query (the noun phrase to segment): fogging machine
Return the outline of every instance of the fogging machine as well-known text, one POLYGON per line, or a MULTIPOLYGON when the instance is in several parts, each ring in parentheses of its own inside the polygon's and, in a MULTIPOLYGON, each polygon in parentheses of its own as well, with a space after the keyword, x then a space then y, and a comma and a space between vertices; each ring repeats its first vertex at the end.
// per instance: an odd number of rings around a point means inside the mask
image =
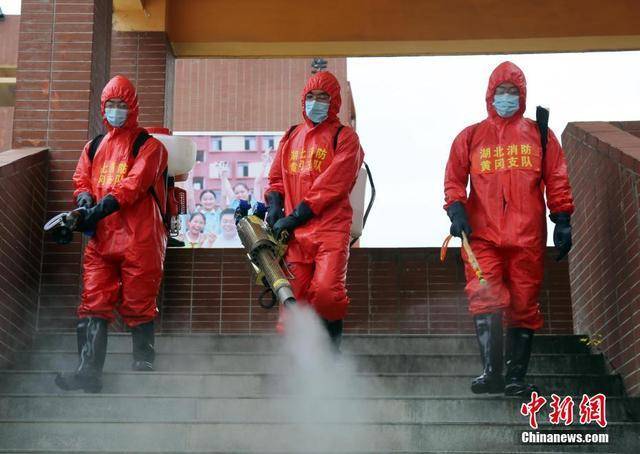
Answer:
POLYGON ((266 289, 259 298, 260 305, 266 309, 273 308, 277 303, 288 305, 296 302, 289 280, 293 276, 290 276, 283 258, 286 250, 286 245, 275 239, 271 230, 263 220, 266 213, 266 207, 260 203, 250 212, 250 205, 243 200, 236 210, 235 218, 238 234, 250 261, 257 283, 264 285, 266 289), (265 302, 264 299, 268 294, 272 294, 270 302, 265 302))

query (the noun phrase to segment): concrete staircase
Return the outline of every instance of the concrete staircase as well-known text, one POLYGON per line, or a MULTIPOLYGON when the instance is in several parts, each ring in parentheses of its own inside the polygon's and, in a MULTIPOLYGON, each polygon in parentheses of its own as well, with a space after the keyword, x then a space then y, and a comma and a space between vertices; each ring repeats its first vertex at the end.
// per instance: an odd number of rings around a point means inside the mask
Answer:
MULTIPOLYGON (((343 345, 345 360, 334 365, 339 372, 344 363, 354 364, 354 373, 349 374, 348 383, 329 397, 323 392, 314 393, 314 381, 300 380, 293 388, 288 371, 292 369, 291 358, 279 353, 281 340, 275 336, 213 335, 158 335, 156 373, 131 373, 131 341, 129 335, 110 334, 103 394, 60 393, 53 383, 54 370, 70 370, 76 365, 75 336, 68 334, 48 334, 39 336, 32 350, 24 353, 14 369, 0 371, 0 452, 27 453, 80 452, 120 453, 315 452, 407 453, 428 452, 640 452, 640 400, 624 398, 620 377, 607 373, 603 356, 592 354, 578 336, 537 336, 529 375, 547 394, 574 395, 576 415, 582 393, 591 395, 602 391, 607 397, 608 428, 572 424, 571 429, 586 429, 609 433, 609 445, 524 445, 519 442, 520 433, 528 429, 527 418, 519 414, 520 400, 511 398, 475 396, 469 391, 470 380, 481 370, 474 337, 462 335, 424 336, 347 336, 343 345), (303 398, 298 396, 307 384, 309 393, 303 398)), ((547 424, 548 404, 538 417, 542 429, 558 429, 547 424)))

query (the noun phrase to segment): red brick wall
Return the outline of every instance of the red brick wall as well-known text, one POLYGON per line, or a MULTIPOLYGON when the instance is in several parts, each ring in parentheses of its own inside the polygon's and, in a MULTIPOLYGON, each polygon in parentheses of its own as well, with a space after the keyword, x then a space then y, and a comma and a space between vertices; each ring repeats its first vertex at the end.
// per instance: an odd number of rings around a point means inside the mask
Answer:
POLYGON ((0 154, 0 234, 2 240, 0 244, 0 368, 7 365, 16 349, 24 348, 28 343, 37 324, 37 307, 42 255, 43 225, 45 220, 47 160, 47 151, 40 149, 9 150, 0 154))
MULTIPOLYGON (((457 249, 451 249, 446 264, 439 263, 439 249, 362 249, 352 249, 348 275, 348 287, 351 303, 345 330, 352 333, 473 333, 473 328, 464 293, 464 273, 457 249)), ((237 249, 214 249, 208 250, 168 249, 159 322, 162 330, 168 332, 258 333, 273 332, 278 310, 267 311, 258 306, 257 297, 262 289, 254 285, 244 253, 237 249)), ((571 304, 569 291, 567 262, 558 263, 548 259, 546 276, 541 297, 542 309, 547 321, 542 333, 572 333, 571 304)), ((56 318, 40 325, 41 329, 73 329, 75 318, 74 312, 60 301, 56 318)), ((55 301, 51 299, 49 310, 55 309, 55 301)))
POLYGON ((140 106, 140 117, 139 121, 142 126, 160 126, 171 127, 173 86, 173 66, 175 61, 166 36, 165 32, 114 32, 112 36, 111 67, 111 76, 123 75, 130 79, 137 89, 140 106))
MULTIPOLYGON (((178 131, 285 131, 292 125, 302 122, 301 92, 311 73, 311 58, 292 58, 288 59, 179 59, 176 63, 175 105, 174 112, 174 129, 178 131)), ((328 69, 334 73, 340 82, 342 102, 340 117, 344 124, 348 124, 352 113, 350 88, 347 82, 346 58, 328 59, 328 69)))
POLYGON ((628 121, 624 122, 611 122, 611 124, 635 136, 640 138, 640 121, 628 121))
MULTIPOLYGON (((571 253, 570 270, 574 324, 577 332, 586 333, 595 338, 602 337, 602 343, 597 347, 604 352, 611 364, 624 378, 627 391, 634 396, 640 396, 640 138, 609 123, 570 123, 561 137, 567 157, 577 212, 573 216, 574 247, 571 253)), ((630 130, 640 131, 632 127, 636 123, 626 123, 630 130)))
MULTIPOLYGON (((393 333, 421 334, 442 333, 473 333, 473 327, 464 292, 464 273, 458 250, 452 249, 446 263, 440 263, 438 248, 385 249, 358 248, 351 251, 347 282, 351 304, 345 326, 347 332, 376 334, 393 333)), ((240 250, 170 250, 167 261, 161 322, 163 330, 180 332, 199 331, 231 333, 250 333, 273 332, 278 310, 266 311, 259 306, 256 299, 262 289, 253 285, 246 257, 240 250)), ((542 307, 547 320, 543 333, 573 333, 566 262, 558 264, 550 259, 547 264, 547 274, 541 298, 542 307)))
MULTIPOLYGON (((50 149, 50 161, 47 198, 47 218, 72 207, 72 187, 71 178, 80 153, 88 139, 101 129, 98 97, 108 75, 112 0, 23 0, 20 33, 13 139, 14 148, 44 145, 50 149)), ((40 295, 40 315, 45 324, 60 315, 66 317, 76 307, 80 281, 81 245, 78 239, 72 244, 62 247, 47 239, 44 246, 40 295)))

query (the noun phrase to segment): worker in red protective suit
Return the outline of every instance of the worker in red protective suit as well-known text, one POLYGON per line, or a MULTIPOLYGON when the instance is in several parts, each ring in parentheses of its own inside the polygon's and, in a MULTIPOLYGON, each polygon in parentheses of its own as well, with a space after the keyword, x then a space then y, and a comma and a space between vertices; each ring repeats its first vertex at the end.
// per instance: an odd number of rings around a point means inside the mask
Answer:
POLYGON ((146 135, 146 131, 138 125, 138 100, 134 86, 125 77, 116 76, 104 88, 101 98, 101 112, 108 132, 100 142, 94 154, 91 154, 91 142, 86 145, 81 155, 73 179, 77 206, 88 208, 77 229, 84 232, 95 232, 84 251, 83 272, 83 289, 78 314, 77 332, 80 361, 77 371, 58 375, 55 383, 64 390, 83 389, 88 392, 99 392, 102 386, 101 375, 106 353, 108 323, 114 319, 115 308, 132 331, 134 370, 153 370, 154 350, 154 319, 157 313, 156 299, 161 282, 167 235, 163 222, 163 208, 158 201, 165 200, 165 181, 167 162, 167 151, 159 141, 146 135), (134 145, 141 135, 147 139, 141 144, 134 145))
POLYGON ((542 327, 543 321, 539 303, 546 243, 545 203, 544 196, 545 189, 551 220, 555 223, 554 242, 560 253, 558 259, 567 254, 571 246, 570 216, 574 209, 563 151, 553 132, 549 131, 546 149, 543 155, 540 131, 536 122, 523 117, 526 105, 526 84, 523 72, 511 62, 504 62, 495 69, 490 78, 486 96, 488 118, 463 130, 454 140, 446 169, 445 182, 445 208, 452 222, 451 233, 456 236, 466 233, 488 284, 483 288, 465 257, 467 283, 466 290, 475 324, 484 370, 483 374, 472 381, 471 389, 475 393, 504 393, 508 395, 526 395, 537 388, 524 382, 529 360, 534 332, 542 327), (507 367, 504 380, 502 376, 503 351, 503 313, 507 330, 506 355, 507 367), (466 191, 469 175, 471 180, 469 197, 466 191))
MULTIPOLYGON (((345 287, 352 216, 349 195, 365 157, 357 135, 350 127, 342 126, 337 116, 341 105, 340 86, 338 80, 329 72, 318 72, 309 79, 304 88, 301 102, 303 123, 291 128, 281 141, 270 172, 266 198, 269 207, 267 222, 272 226, 277 238, 285 231, 290 237, 285 258, 294 277, 291 283, 297 300, 311 305, 324 321, 335 348, 339 349, 344 320, 349 302, 345 287)), ((282 319, 285 309, 281 308, 278 330, 282 331, 282 319)))

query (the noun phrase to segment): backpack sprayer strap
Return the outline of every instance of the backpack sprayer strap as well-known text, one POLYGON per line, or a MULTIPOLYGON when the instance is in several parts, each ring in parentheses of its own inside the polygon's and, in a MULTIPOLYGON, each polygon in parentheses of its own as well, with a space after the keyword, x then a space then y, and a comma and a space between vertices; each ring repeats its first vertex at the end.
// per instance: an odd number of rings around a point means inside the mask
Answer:
POLYGON ((549 110, 541 106, 536 106, 536 122, 540 131, 542 155, 541 157, 543 160, 546 153, 546 151, 548 140, 548 133, 549 129, 548 125, 549 119, 549 110))

